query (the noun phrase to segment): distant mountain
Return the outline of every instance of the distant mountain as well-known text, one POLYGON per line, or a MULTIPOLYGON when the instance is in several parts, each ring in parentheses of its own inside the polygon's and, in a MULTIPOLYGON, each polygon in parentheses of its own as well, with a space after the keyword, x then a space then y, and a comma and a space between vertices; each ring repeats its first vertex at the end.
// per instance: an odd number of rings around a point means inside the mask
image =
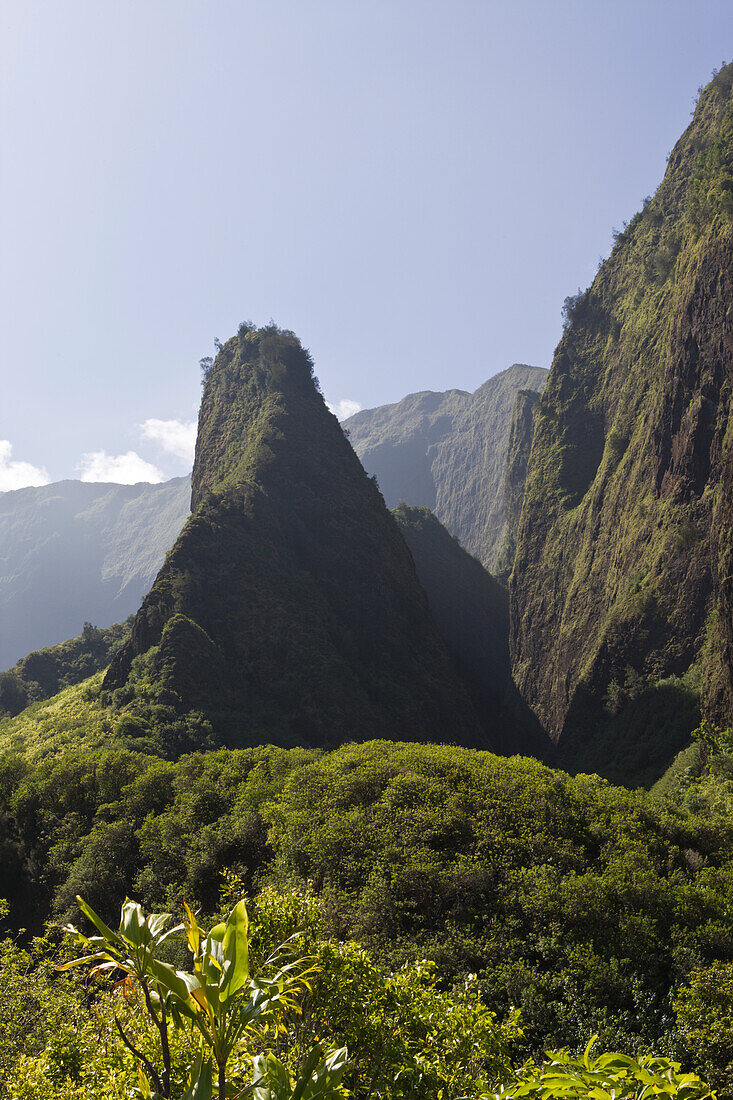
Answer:
POLYGON ((155 485, 141 484, 130 486, 69 481, 0 494, 0 670, 6 669, 28 653, 79 635, 85 621, 103 628, 123 620, 138 608, 188 515, 190 501, 190 476, 155 485))
POLYGON ((323 745, 373 737, 489 744, 433 619, 408 549, 373 480, 368 477, 313 382, 311 360, 294 335, 272 327, 256 330, 245 327, 222 347, 206 377, 200 414, 192 488, 192 513, 134 620, 131 637, 114 659, 103 684, 117 708, 126 707, 145 735, 149 707, 167 706, 179 714, 202 713, 216 734, 232 745, 272 742, 323 745))
POLYGON ((701 93, 692 122, 672 151, 661 187, 624 228, 589 289, 566 301, 566 324, 538 410, 510 584, 512 667, 521 692, 558 744, 560 765, 632 783, 652 783, 688 741, 701 713, 726 728, 733 717, 733 336, 733 65, 726 66, 701 93))
POLYGON ((535 420, 541 394, 533 390, 519 390, 516 395, 510 430, 504 484, 505 530, 504 544, 496 564, 496 574, 503 583, 507 582, 512 570, 516 549, 516 539, 524 497, 527 469, 533 440, 535 420))
POLYGON ((509 439, 516 394, 521 390, 542 391, 549 372, 543 368, 516 364, 489 379, 473 394, 454 389, 441 393, 426 391, 408 395, 400 402, 357 413, 343 423, 352 444, 369 474, 376 476, 388 507, 393 508, 400 503, 428 507, 464 547, 488 568, 494 568, 505 540, 504 486, 509 439))

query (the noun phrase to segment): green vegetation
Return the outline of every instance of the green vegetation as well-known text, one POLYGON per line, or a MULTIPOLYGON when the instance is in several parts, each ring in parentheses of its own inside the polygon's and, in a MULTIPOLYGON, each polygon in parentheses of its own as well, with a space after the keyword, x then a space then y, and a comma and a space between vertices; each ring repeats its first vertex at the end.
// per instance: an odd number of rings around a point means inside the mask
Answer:
MULTIPOLYGON (((208 914, 218 909, 222 869, 229 868, 246 894, 264 906, 273 890, 295 891, 298 912, 317 913, 318 935, 347 953, 365 982, 392 973, 391 993, 370 993, 373 1029, 398 994, 401 968, 424 975, 423 998, 469 986, 486 1010, 507 1021, 518 1007, 524 1032, 514 1040, 516 1057, 538 1056, 547 1047, 581 1048, 596 1033, 603 1048, 665 1054, 710 1076, 728 1071, 701 1056, 688 1019, 678 1024, 673 1003, 700 970, 733 964, 733 943, 728 916, 733 898, 732 816, 709 807, 612 787, 595 776, 568 777, 527 758, 507 758, 451 747, 375 742, 331 752, 268 747, 191 754, 173 762, 126 750, 68 753, 36 763, 8 755, 0 767, 1 891, 10 898, 13 924, 39 929, 48 913, 77 920, 77 893, 110 923, 126 895, 139 898, 146 909, 180 911, 185 900, 208 914)), ((354 1046, 347 1027, 315 1023, 312 1035, 354 1046)))
MULTIPOLYGON (((142 737, 157 735, 160 707, 207 721, 219 741, 234 747, 263 743, 333 745, 347 740, 392 735, 418 740, 452 739, 467 744, 490 744, 490 731, 483 730, 432 618, 411 557, 374 481, 368 477, 314 383, 312 360, 294 335, 272 327, 242 330, 221 348, 205 379, 192 488, 193 512, 135 618, 131 637, 113 660, 104 682, 108 702, 140 729, 142 737)), ((172 756, 196 744, 185 732, 162 749, 172 756)))
POLYGON ((25 950, 9 939, 0 942, 0 1095, 17 1100, 70 1100, 79 1095, 111 1100, 132 1096, 140 1100, 216 1100, 253 1091, 256 1100, 444 1100, 495 1100, 499 1097, 625 1097, 643 1100, 659 1094, 683 1100, 703 1100, 711 1091, 694 1073, 682 1073, 679 1064, 654 1055, 591 1054, 595 1035, 579 1058, 562 1049, 521 1063, 522 1021, 515 1011, 503 1023, 486 1007, 473 977, 440 990, 431 964, 414 961, 393 972, 357 943, 335 939, 328 931, 327 905, 302 892, 262 889, 250 906, 251 924, 242 898, 229 908, 241 884, 229 873, 209 933, 187 907, 182 923, 172 928, 170 914, 147 914, 127 899, 116 932, 79 898, 79 905, 93 925, 91 936, 68 929, 85 954, 75 960, 55 929, 25 950), (80 968, 90 971, 85 982, 73 976, 80 968))
POLYGON ((615 1100, 643 1100, 652 1096, 674 1096, 691 1100, 699 1100, 714 1096, 709 1086, 693 1073, 681 1073, 681 1064, 649 1055, 637 1059, 615 1053, 593 1056, 591 1051, 596 1039, 595 1035, 581 1057, 572 1057, 565 1051, 551 1053, 542 1067, 531 1065, 520 1070, 517 1079, 481 1100, 508 1100, 515 1097, 535 1097, 602 1098, 611 1097, 615 1100))
POLYGON ((132 616, 126 622, 102 630, 86 622, 80 636, 64 643, 31 653, 6 672, 0 675, 0 718, 17 715, 32 703, 48 699, 70 686, 78 684, 107 667, 117 651, 129 635, 132 622, 132 616))
POLYGON ((733 732, 716 724, 732 697, 733 470, 726 433, 730 388, 719 351, 733 335, 720 286, 733 276, 733 67, 727 67, 701 96, 693 124, 673 152, 661 190, 622 231, 592 287, 566 301, 565 330, 537 417, 521 511, 536 397, 522 393, 517 404, 508 505, 507 571, 518 519, 510 596, 426 509, 399 507, 392 518, 321 399, 309 357, 292 333, 246 325, 206 363, 191 517, 133 623, 129 638, 87 627, 81 639, 27 658, 0 681, 0 889, 0 915, 15 932, 0 942, 0 1098, 10 1100, 236 1100, 492 1100, 527 1097, 621 1100, 733 1098, 733 732), (654 785, 652 790, 615 788, 597 774, 566 774, 530 758, 420 742, 441 737, 473 744, 533 737, 514 687, 507 646, 510 620, 515 676, 559 742, 567 765, 654 785), (48 920, 90 921, 94 930, 62 932, 48 920), (404 741, 366 740, 377 731, 404 741), (72 959, 69 935, 84 952, 72 959))
POLYGON ((497 577, 506 585, 512 570, 516 549, 516 540, 524 495, 527 471, 534 431, 534 424, 541 394, 534 390, 517 390, 512 417, 504 479, 504 504, 506 520, 504 542, 496 564, 497 577))
POLYGON ((700 708, 710 717, 728 722, 733 701, 726 577, 730 575, 731 489, 728 439, 730 387, 720 347, 728 345, 731 324, 725 308, 733 265, 730 180, 733 176, 733 67, 727 65, 702 92, 691 125, 675 146, 659 190, 617 235, 615 247, 589 288, 566 300, 565 328, 538 411, 511 585, 512 668, 521 693, 560 747, 560 765, 576 770, 596 769, 616 780, 651 783, 661 775, 698 724, 700 708), (618 701, 632 679, 643 705, 634 704, 637 728, 618 701), (717 634, 706 627, 719 610, 717 634), (676 721, 671 712, 675 696, 680 704, 676 721))

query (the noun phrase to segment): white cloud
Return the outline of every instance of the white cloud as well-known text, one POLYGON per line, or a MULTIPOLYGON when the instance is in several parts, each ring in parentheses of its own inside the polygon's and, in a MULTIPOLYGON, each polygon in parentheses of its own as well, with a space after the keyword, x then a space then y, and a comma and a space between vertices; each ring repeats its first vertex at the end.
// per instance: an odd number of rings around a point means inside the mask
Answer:
POLYGON ((39 486, 48 484, 50 480, 49 476, 45 468, 36 467, 26 462, 11 460, 12 446, 8 440, 0 440, 0 492, 11 491, 30 486, 39 486))
POLYGON ((326 402, 328 408, 340 421, 344 420, 360 411, 362 407, 360 403, 350 399, 343 399, 337 403, 326 402))
POLYGON ((142 439, 157 443, 164 451, 192 464, 194 459, 197 430, 197 421, 183 422, 176 420, 164 420, 149 418, 139 427, 142 439))
POLYGON ((108 455, 104 450, 84 454, 76 468, 81 472, 81 482, 109 482, 121 484, 135 484, 140 482, 159 483, 165 479, 165 475, 155 466, 141 458, 136 452, 131 451, 118 455, 108 455))

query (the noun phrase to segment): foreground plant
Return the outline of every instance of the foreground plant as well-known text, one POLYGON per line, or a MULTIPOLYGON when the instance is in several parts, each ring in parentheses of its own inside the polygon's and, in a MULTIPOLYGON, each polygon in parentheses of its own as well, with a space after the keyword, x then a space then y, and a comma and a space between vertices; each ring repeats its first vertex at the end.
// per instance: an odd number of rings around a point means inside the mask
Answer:
MULTIPOLYGON (((205 931, 187 906, 185 922, 170 928, 171 914, 145 914, 138 904, 128 899, 123 903, 119 928, 115 933, 79 896, 79 907, 100 933, 89 938, 70 924, 65 930, 87 951, 58 969, 89 965, 91 976, 124 975, 121 984, 128 990, 137 990, 157 1036, 157 1057, 140 1049, 116 1018, 120 1039, 138 1061, 138 1086, 133 1095, 148 1100, 171 1098, 174 1074, 171 1052, 172 1032, 184 1032, 198 1040, 198 1052, 188 1072, 183 1100, 224 1100, 233 1094, 226 1076, 230 1059, 248 1034, 262 1040, 266 1026, 285 1010, 296 1008, 298 994, 308 986, 308 960, 294 957, 294 936, 280 944, 264 965, 266 976, 255 979, 250 975, 248 918, 244 901, 237 903, 226 920, 205 931), (161 947, 168 939, 185 935, 192 958, 192 972, 179 970, 161 958, 161 947)), ((255 1058, 254 1081, 235 1095, 251 1095, 257 1100, 326 1100, 337 1095, 348 1062, 345 1048, 327 1055, 317 1044, 308 1056, 296 1081, 284 1065, 270 1055, 255 1058)))
POLYGON ((511 1100, 522 1097, 571 1100, 649 1100, 655 1097, 667 1097, 676 1100, 715 1100, 716 1093, 694 1073, 681 1073, 679 1063, 649 1054, 638 1059, 617 1053, 591 1054, 598 1037, 593 1036, 581 1057, 574 1057, 564 1050, 547 1053, 547 1061, 541 1066, 530 1064, 519 1071, 516 1079, 498 1090, 487 1094, 480 1100, 511 1100))

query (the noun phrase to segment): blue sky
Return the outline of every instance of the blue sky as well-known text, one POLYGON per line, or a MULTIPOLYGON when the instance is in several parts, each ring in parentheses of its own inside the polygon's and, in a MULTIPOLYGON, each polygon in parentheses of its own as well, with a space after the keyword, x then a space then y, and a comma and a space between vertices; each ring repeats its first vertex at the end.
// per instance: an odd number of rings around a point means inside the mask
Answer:
POLYGON ((303 0, 4 0, 0 16, 0 341, 3 394, 0 419, 0 491, 45 478, 161 478, 187 469, 200 390, 198 361, 246 319, 292 327, 311 350, 326 398, 370 408, 416 389, 473 388, 514 361, 548 365, 560 331, 562 298, 590 282, 615 226, 630 217, 663 176, 666 155, 689 121, 696 90, 733 51, 733 4, 704 0, 303 0))

